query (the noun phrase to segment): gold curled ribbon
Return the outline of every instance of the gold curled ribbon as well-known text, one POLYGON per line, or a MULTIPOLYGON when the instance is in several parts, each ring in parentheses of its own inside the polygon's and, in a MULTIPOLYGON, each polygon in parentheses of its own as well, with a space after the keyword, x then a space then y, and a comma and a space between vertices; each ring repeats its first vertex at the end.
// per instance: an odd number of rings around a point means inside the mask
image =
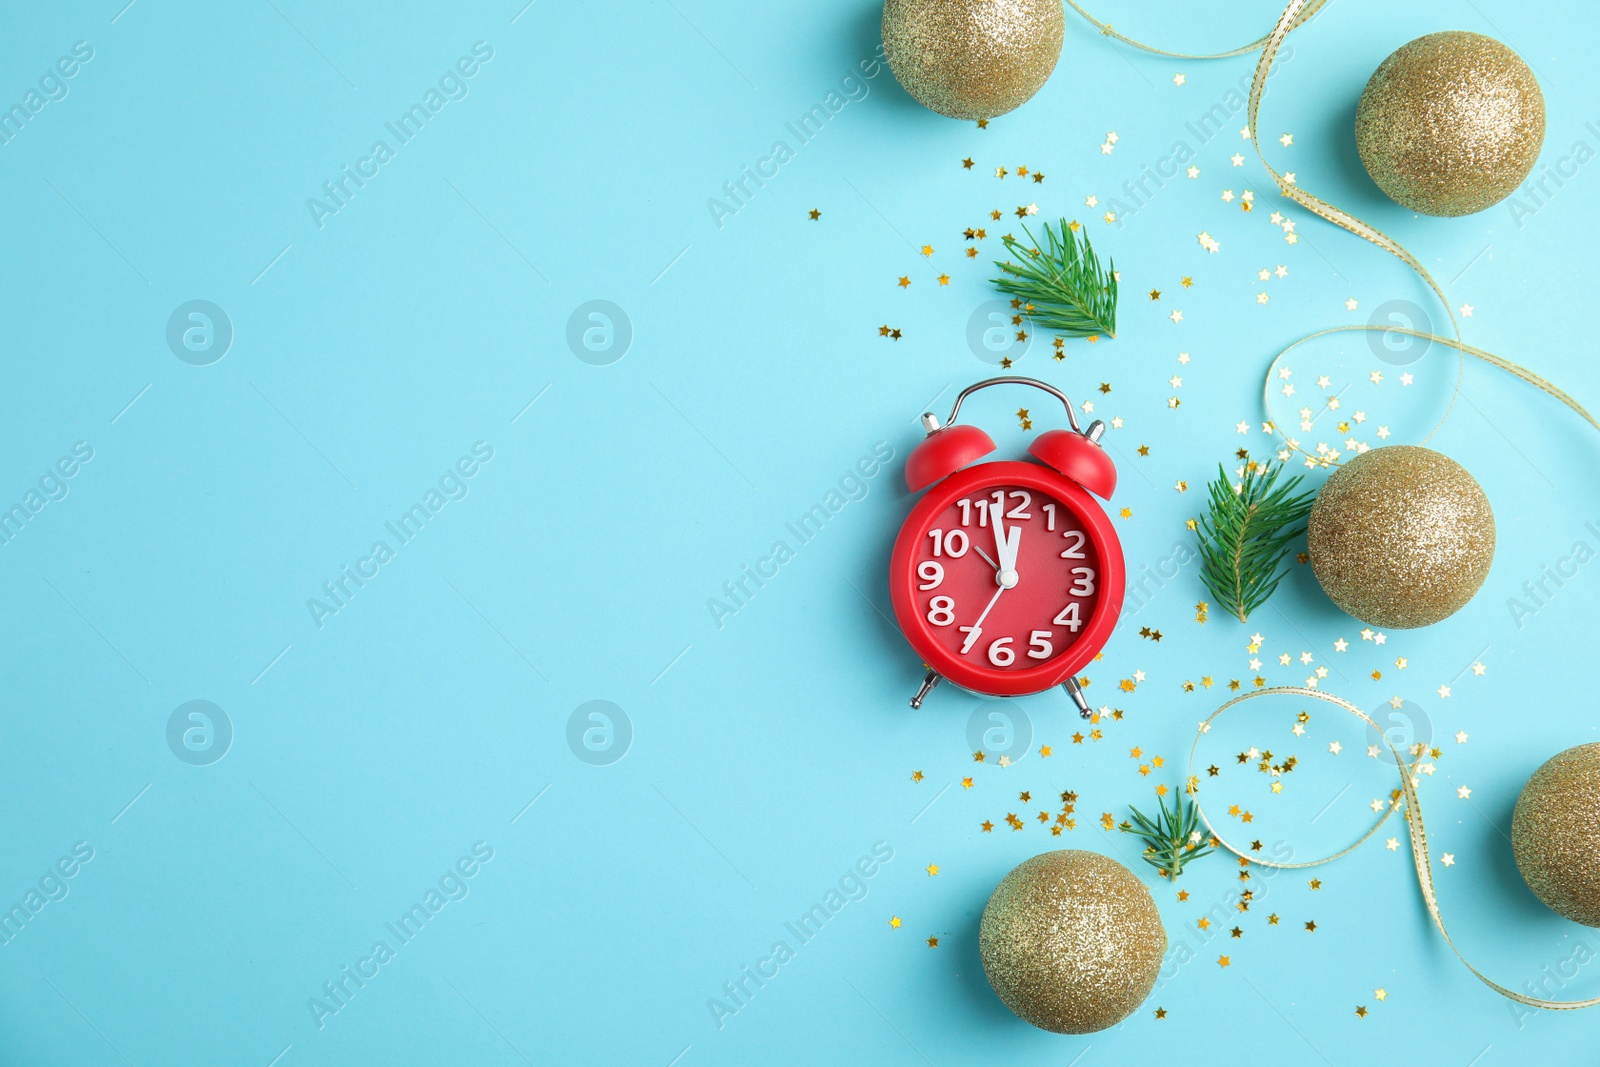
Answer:
POLYGON ((1377 723, 1350 702, 1322 691, 1298 687, 1274 687, 1247 693, 1229 700, 1201 723, 1190 752, 1188 773, 1190 782, 1194 780, 1195 757, 1201 741, 1216 720, 1233 707, 1249 700, 1267 696, 1294 696, 1325 701, 1346 710, 1366 723, 1382 736, 1400 772, 1401 790, 1376 822, 1354 843, 1328 856, 1306 862, 1278 863, 1244 852, 1222 837, 1207 817, 1196 793, 1194 797, 1196 809, 1211 835, 1221 846, 1239 857, 1259 866, 1282 869, 1306 868, 1325 864, 1349 854, 1374 835, 1392 813, 1404 805, 1418 884, 1431 919, 1456 957, 1479 980, 1502 996, 1527 1006, 1553 1010, 1574 1010, 1600 1005, 1600 997, 1576 1001, 1555 1001, 1529 996, 1496 983, 1472 965, 1454 943, 1442 917, 1435 892, 1414 767, 1408 764, 1377 723))
MULTIPOLYGON (((1098 29, 1105 36, 1114 38, 1148 53, 1179 59, 1204 60, 1230 58, 1256 51, 1267 45, 1271 38, 1271 33, 1245 45, 1223 52, 1196 54, 1167 51, 1149 45, 1124 35, 1114 29, 1110 23, 1100 21, 1073 0, 1065 0, 1066 4, 1098 29)), ((1307 0, 1297 13, 1290 28, 1295 28, 1309 21, 1329 0, 1307 0)))
MULTIPOLYGON (((1357 325, 1328 328, 1299 339, 1278 353, 1268 368, 1262 396, 1270 419, 1270 388, 1277 365, 1299 345, 1333 333, 1358 331, 1402 334, 1448 345, 1462 354, 1455 388, 1445 413, 1424 440, 1432 437, 1449 415, 1459 394, 1466 354, 1512 374, 1558 400, 1600 431, 1600 423, 1574 398, 1536 373, 1462 340, 1459 323, 1441 287, 1428 270, 1401 244, 1358 218, 1300 188, 1273 168, 1263 153, 1258 136, 1258 113, 1270 68, 1286 36, 1321 10, 1329 0, 1291 0, 1271 33, 1255 42, 1229 51, 1210 54, 1179 53, 1156 48, 1119 33, 1084 10, 1073 0, 1064 2, 1103 33, 1146 52, 1167 57, 1198 60, 1226 58, 1262 49, 1252 83, 1247 116, 1250 138, 1257 155, 1283 195, 1330 222, 1386 250, 1407 264, 1434 293, 1450 318, 1453 338, 1400 327, 1357 325)), ((1454 944, 1442 917, 1437 899, 1414 770, 1385 735, 1385 740, 1401 776, 1401 790, 1376 822, 1356 842, 1326 857, 1297 863, 1276 863, 1245 853, 1224 838, 1211 823, 1196 795, 1196 808, 1211 835, 1229 852, 1259 866, 1290 869, 1322 865, 1349 854, 1373 836, 1388 817, 1404 805, 1418 884, 1431 919, 1456 957, 1475 977, 1502 996, 1527 1006, 1553 1010, 1573 1010, 1600 1005, 1600 997, 1577 1001, 1554 1001, 1529 996, 1498 984, 1474 967, 1454 944)), ((1190 751, 1189 778, 1194 781, 1194 764, 1200 741, 1222 714, 1245 701, 1271 695, 1290 695, 1329 702, 1351 713, 1382 735, 1384 730, 1356 706, 1329 693, 1298 687, 1275 687, 1244 694, 1223 704, 1202 723, 1190 751)), ((1279 429, 1289 448, 1310 456, 1279 429)))
POLYGON ((1600 425, 1581 404, 1551 382, 1511 361, 1465 343, 1461 337, 1460 324, 1441 286, 1423 264, 1400 243, 1357 217, 1303 189, 1275 169, 1266 159, 1259 140, 1258 113, 1271 67, 1285 38, 1325 7, 1329 0, 1290 0, 1272 31, 1266 36, 1240 48, 1213 54, 1187 54, 1160 49, 1126 36, 1089 14, 1073 0, 1064 1, 1104 34, 1146 52, 1167 57, 1200 60, 1232 57, 1261 49, 1248 100, 1247 122, 1251 143, 1261 163, 1284 196, 1331 223, 1386 250, 1410 267, 1435 295, 1451 321, 1451 338, 1393 326, 1347 326, 1328 329, 1303 337, 1279 352, 1267 369, 1263 389, 1264 406, 1271 424, 1290 449, 1328 466, 1330 462, 1303 449, 1273 420, 1269 393, 1278 364, 1297 346, 1318 337, 1341 331, 1362 331, 1408 335, 1442 343, 1461 352, 1455 385, 1444 414, 1422 440, 1427 441, 1445 424, 1460 394, 1466 355, 1471 355, 1513 375, 1556 398, 1600 431, 1600 425))

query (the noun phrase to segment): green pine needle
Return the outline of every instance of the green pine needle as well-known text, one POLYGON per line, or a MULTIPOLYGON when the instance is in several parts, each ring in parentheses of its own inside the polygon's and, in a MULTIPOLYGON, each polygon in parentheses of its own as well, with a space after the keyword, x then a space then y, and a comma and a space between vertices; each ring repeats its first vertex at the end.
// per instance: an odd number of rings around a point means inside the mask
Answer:
POLYGON ((1201 822, 1196 804, 1180 791, 1170 809, 1165 798, 1158 794, 1159 816, 1153 820, 1131 806, 1132 821, 1124 821, 1118 828, 1125 832, 1138 834, 1146 844, 1142 859, 1158 870, 1162 877, 1174 880, 1180 876, 1186 864, 1214 852, 1213 839, 1201 822))
POLYGON ((1103 334, 1115 338, 1117 289, 1114 262, 1103 268, 1085 232, 1076 232, 1064 217, 1057 228, 1045 222, 1043 246, 1024 225, 1031 246, 1009 235, 1003 239, 1007 253, 1019 262, 995 261, 1002 273, 993 283, 1004 293, 1020 299, 1037 327, 1077 338, 1103 334))
POLYGON ((1271 596, 1285 572, 1280 569, 1292 541, 1304 532, 1303 524, 1310 511, 1315 493, 1294 493, 1303 479, 1299 475, 1279 484, 1283 467, 1249 462, 1238 492, 1220 465, 1218 476, 1209 486, 1209 515, 1198 523, 1199 551, 1202 562, 1202 579, 1214 597, 1242 622, 1271 596))

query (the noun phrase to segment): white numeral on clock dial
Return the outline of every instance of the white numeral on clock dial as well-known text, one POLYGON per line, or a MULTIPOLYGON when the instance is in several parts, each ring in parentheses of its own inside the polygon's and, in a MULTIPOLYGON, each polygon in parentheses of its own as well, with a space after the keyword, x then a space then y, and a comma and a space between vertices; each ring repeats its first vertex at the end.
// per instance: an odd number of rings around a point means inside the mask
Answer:
POLYGON ((933 542, 933 556, 946 555, 955 558, 963 557, 969 549, 969 538, 963 530, 953 530, 947 533, 940 529, 929 530, 929 536, 933 542))
POLYGON ((1013 638, 1007 637, 995 639, 988 649, 988 657, 991 664, 1002 667, 1011 665, 1015 659, 1015 653, 1010 646, 1013 638))
POLYGON ((960 651, 960 655, 965 655, 982 634, 982 629, 978 626, 963 626, 958 628, 965 636, 960 651))
POLYGON ((955 602, 951 596, 935 596, 930 602, 927 618, 930 623, 937 626, 948 626, 953 622, 955 602))
POLYGON ((1086 557, 1082 551, 1087 536, 1080 530, 1066 530, 1063 535, 1070 543, 1068 548, 1060 553, 1060 558, 1073 559, 1081 559, 1086 557))
POLYGON ((1064 626, 1072 633, 1077 633, 1081 628, 1082 624, 1080 620, 1080 608, 1078 603, 1074 602, 1065 606, 1052 621, 1057 625, 1064 626))
POLYGON ((1054 503, 1047 503, 1042 506, 1042 510, 1046 513, 1047 521, 1047 531, 1054 532, 1056 528, 1056 517, 1057 505, 1054 503))
POLYGON ((1053 647, 1051 641, 1051 632, 1047 630, 1035 630, 1031 632, 1028 653, 1028 657, 1040 660, 1048 659, 1052 655, 1053 647))
POLYGON ((945 574, 943 566, 938 562, 931 560, 926 560, 918 564, 917 573, 923 584, 918 585, 920 590, 925 591, 937 588, 943 581, 945 574))
POLYGON ((1071 570, 1075 580, 1074 585, 1067 591, 1070 595, 1080 597, 1092 596, 1095 591, 1095 572, 1092 568, 1084 567, 1076 567, 1071 570))

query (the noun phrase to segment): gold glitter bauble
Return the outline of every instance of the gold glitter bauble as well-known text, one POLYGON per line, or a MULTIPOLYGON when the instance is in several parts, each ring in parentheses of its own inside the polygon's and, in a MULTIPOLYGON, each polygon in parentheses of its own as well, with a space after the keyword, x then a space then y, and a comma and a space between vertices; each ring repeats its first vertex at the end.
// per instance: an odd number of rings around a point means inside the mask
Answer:
POLYGON ((1450 458, 1423 447, 1396 445, 1360 453, 1333 474, 1321 489, 1310 514, 1307 531, 1310 560, 1321 588, 1343 610, 1365 623, 1393 629, 1428 626, 1453 614, 1470 600, 1486 579, 1495 551, 1495 525, 1489 501, 1471 474, 1450 458))
POLYGON ((999 998, 1020 1018, 1042 1029, 1065 1034, 1093 1033, 1116 1024, 1138 1008, 1155 984, 1166 947, 1166 937, 1158 911, 1146 886, 1125 866, 1097 853, 1064 849, 1035 856, 1013 869, 994 891, 984 911, 979 932, 980 955, 987 978, 999 998))
POLYGON ((1517 867, 1533 892, 1550 908, 1569 919, 1591 927, 1600 927, 1600 744, 1586 744, 1563 751, 1541 766, 1531 777, 1519 797, 1513 817, 1512 842, 1517 867))
POLYGON ((1011 111, 1031 98, 1047 80, 1059 58, 1064 34, 1064 15, 1060 0, 887 0, 883 9, 882 34, 889 65, 904 88, 923 105, 940 114, 957 119, 987 119, 1011 111))
POLYGON ((1545 130, 1544 100, 1535 76, 1515 52, 1492 38, 1466 31, 1447 31, 1416 38, 1390 55, 1376 70, 1360 98, 1354 127, 1361 160, 1375 183, 1391 198, 1414 211, 1435 216, 1461 216, 1486 209, 1512 193, 1530 173, 1541 148, 1545 130))

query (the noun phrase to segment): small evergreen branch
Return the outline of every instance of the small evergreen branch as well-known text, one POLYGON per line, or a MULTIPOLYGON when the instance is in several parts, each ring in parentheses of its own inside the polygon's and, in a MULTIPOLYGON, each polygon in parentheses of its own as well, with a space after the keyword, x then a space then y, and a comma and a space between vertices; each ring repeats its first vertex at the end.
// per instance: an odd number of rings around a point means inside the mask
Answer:
POLYGON ((1124 832, 1138 834, 1147 844, 1142 856, 1146 862, 1156 868, 1162 877, 1176 880, 1188 862, 1201 858, 1215 851, 1215 841, 1203 827, 1195 803, 1182 792, 1176 792, 1174 804, 1169 808, 1165 798, 1158 791, 1159 817, 1152 819, 1131 806, 1132 821, 1125 821, 1118 827, 1124 832))
POLYGON ((1117 289, 1114 262, 1103 269, 1086 233, 1076 230, 1064 217, 1057 228, 1045 222, 1043 246, 1024 225, 1031 246, 1009 235, 1003 239, 1007 253, 1019 262, 995 261, 1002 273, 993 283, 1006 294, 1021 299, 1037 327, 1068 336, 1083 337, 1102 334, 1115 338, 1117 289))
POLYGON ((1209 514, 1198 523, 1199 551, 1202 562, 1202 580, 1213 595, 1242 623, 1272 595, 1285 572, 1279 570, 1293 540, 1306 531, 1302 524, 1309 514, 1315 493, 1294 493, 1303 479, 1298 475, 1280 484, 1281 464, 1276 467, 1249 461, 1241 484, 1237 491, 1220 464, 1218 476, 1209 486, 1209 514))

